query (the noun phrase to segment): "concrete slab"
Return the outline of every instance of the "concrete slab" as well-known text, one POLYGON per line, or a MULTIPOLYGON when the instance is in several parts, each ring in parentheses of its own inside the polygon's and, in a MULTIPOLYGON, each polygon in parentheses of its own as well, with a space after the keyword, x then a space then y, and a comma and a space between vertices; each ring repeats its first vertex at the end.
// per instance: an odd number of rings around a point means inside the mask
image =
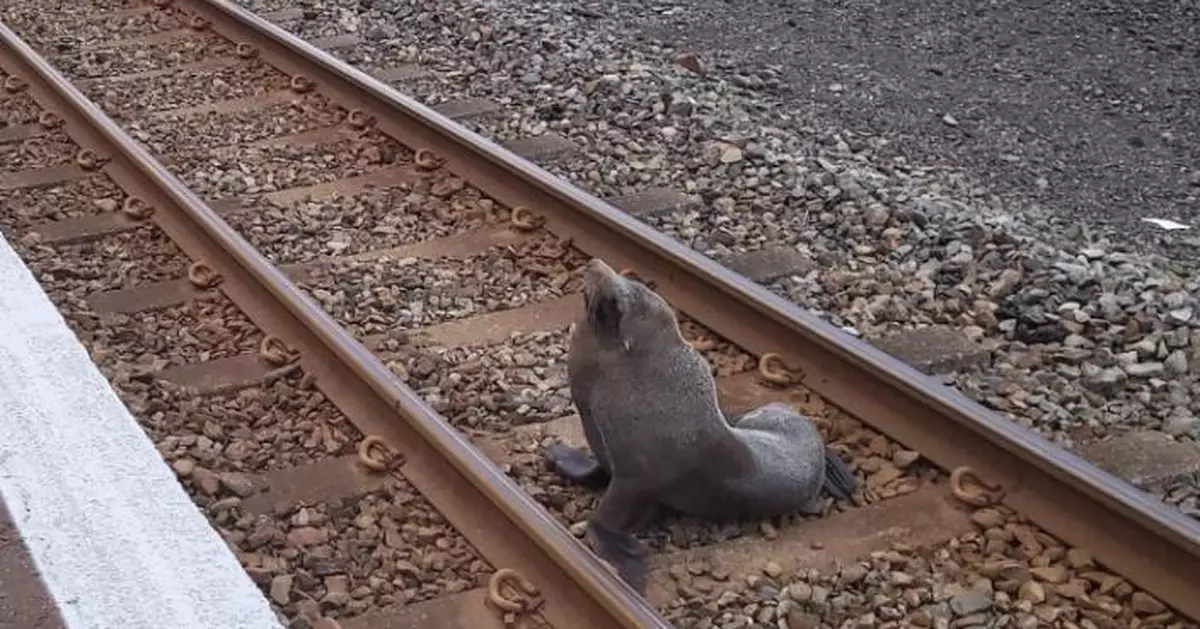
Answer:
POLYGON ((182 364, 164 369, 156 374, 157 378, 171 382, 179 386, 193 388, 197 393, 202 395, 220 392, 234 391, 256 385, 261 382, 274 368, 261 360, 258 354, 238 354, 201 363, 182 364))
POLYGON ((357 35, 352 33, 347 33, 312 39, 308 42, 316 47, 327 51, 351 47, 357 45, 361 42, 361 38, 357 35))
POLYGON ((311 504, 358 496, 385 486, 387 475, 368 472, 358 461, 357 455, 320 460, 303 466, 276 471, 251 479, 255 493, 245 499, 241 507, 249 514, 269 514, 279 505, 311 504))
POLYGON ((0 128, 0 144, 20 142, 20 141, 43 134, 45 130, 42 126, 36 123, 23 124, 0 128))
POLYGON ((34 170, 0 174, 0 190, 12 190, 22 188, 33 188, 49 186, 66 182, 84 177, 86 173, 76 163, 69 163, 50 166, 34 170))
POLYGON ((499 105, 486 99, 480 98, 467 98, 460 100, 450 100, 433 106, 434 110, 452 119, 461 120, 480 118, 500 111, 499 105))
POLYGON ((1099 467, 1125 479, 1136 486, 1144 487, 1176 479, 1187 475, 1200 473, 1200 448, 1174 441, 1166 434, 1156 431, 1145 431, 1128 433, 1113 439, 1078 446, 1079 454, 1099 467))
POLYGON ((538 136, 518 139, 503 143, 505 147, 514 153, 531 161, 555 161, 578 151, 576 145, 568 139, 556 133, 549 132, 538 136))
POLYGON ((300 8, 288 8, 276 11, 259 14, 262 18, 272 22, 279 23, 293 22, 304 18, 304 10, 300 8))
POLYGON ((693 202, 693 198, 672 188, 656 187, 646 189, 627 195, 609 198, 608 202, 634 216, 641 217, 646 217, 682 208, 693 202))
MULTIPOLYGON (((5 333, 0 336, 0 452, 0 495, 68 629, 212 629, 278 629, 282 627, 268 604, 218 533, 209 525, 163 460, 9 244, 0 238, 0 316, 5 333)), ((16 585, 5 580, 1 587, 7 592, 16 585)))
POLYGON ((186 279, 179 279, 159 282, 128 288, 99 292, 88 295, 87 302, 95 312, 104 314, 115 313, 132 313, 146 310, 167 308, 185 303, 202 292, 186 279))
POLYGON ((374 77, 386 83, 405 81, 424 77, 430 74, 428 70, 416 64, 403 64, 392 67, 378 70, 372 73, 374 77))
POLYGON ((435 345, 443 347, 463 347, 468 345, 498 343, 515 333, 522 334, 566 328, 576 318, 581 307, 581 298, 576 292, 561 297, 520 308, 494 312, 468 319, 472 324, 468 325, 467 320, 447 322, 417 330, 411 334, 411 342, 416 344, 435 345))
POLYGON ((91 215, 57 221, 37 226, 36 231, 41 234, 43 242, 47 244, 68 243, 80 242, 135 229, 143 223, 127 218, 124 214, 115 212, 91 215))
MULTIPOLYGON (((429 629, 451 627, 471 627, 479 629, 499 629, 503 626, 500 614, 487 604, 488 593, 486 588, 478 588, 414 604, 398 605, 366 613, 340 622, 342 629, 429 629)), ((313 629, 323 629, 318 625, 313 629)))
POLYGON ((756 282, 766 283, 785 276, 806 274, 814 268, 814 260, 792 247, 784 246, 773 246, 730 258, 722 261, 729 268, 756 282))
POLYGON ((962 369, 969 366, 986 364, 990 360, 991 354, 986 348, 972 340, 957 330, 947 326, 930 326, 923 328, 905 331, 882 337, 868 339, 872 344, 899 359, 928 374, 943 374, 962 369))

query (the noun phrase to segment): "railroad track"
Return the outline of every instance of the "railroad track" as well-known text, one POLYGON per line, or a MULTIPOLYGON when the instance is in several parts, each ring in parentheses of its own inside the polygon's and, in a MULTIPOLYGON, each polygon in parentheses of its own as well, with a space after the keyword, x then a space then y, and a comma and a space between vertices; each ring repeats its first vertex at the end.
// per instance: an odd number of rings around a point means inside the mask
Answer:
MULTIPOLYGON (((647 228, 629 215, 675 201, 672 191, 654 190, 605 203, 513 156, 550 160, 555 146, 518 139, 502 150, 447 119, 476 115, 480 105, 466 100, 426 108, 226 1, 98 1, 4 12, 0 143, 1 225, 194 499, 289 626, 582 627, 728 626, 748 617, 761 626, 1040 626, 1195 626, 1200 569, 1200 526, 1125 483, 1042 440, 647 228), (825 435, 850 458, 861 485, 851 504, 831 504, 820 518, 718 524, 679 519, 658 524, 644 538, 652 553, 650 588, 644 600, 615 579, 575 538, 599 495, 558 481, 541 463, 540 449, 554 440, 581 442, 565 381, 566 330, 577 311, 581 266, 595 255, 652 283, 682 314, 687 334, 713 363, 724 405, 733 412, 775 400, 789 401, 817 418, 825 435)), ((751 276, 787 260, 747 259, 727 264, 751 276)), ((402 77, 418 71, 403 65, 383 74, 402 77)))

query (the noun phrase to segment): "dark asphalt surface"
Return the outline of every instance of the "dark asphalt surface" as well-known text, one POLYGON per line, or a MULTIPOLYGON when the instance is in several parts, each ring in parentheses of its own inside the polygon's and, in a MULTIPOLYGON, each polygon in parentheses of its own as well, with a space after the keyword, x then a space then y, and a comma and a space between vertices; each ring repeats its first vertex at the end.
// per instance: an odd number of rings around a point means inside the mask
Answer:
POLYGON ((53 601, 36 571, 20 537, 13 525, 4 503, 0 501, 0 629, 65 629, 65 625, 53 601))
POLYGON ((782 93, 799 113, 816 122, 890 138, 892 150, 922 163, 960 168, 1008 201, 1025 207, 1036 203, 1064 222, 1078 221, 1153 245, 1160 238, 1187 245, 1194 253, 1200 237, 1200 1, 1094 1, 989 2, 960 0, 772 1, 697 0, 677 3, 672 15, 642 21, 643 34, 697 52, 727 50, 755 65, 779 65, 785 84, 782 93), (1141 222, 1140 217, 1168 218, 1193 225, 1193 230, 1164 237, 1162 231, 1141 222))

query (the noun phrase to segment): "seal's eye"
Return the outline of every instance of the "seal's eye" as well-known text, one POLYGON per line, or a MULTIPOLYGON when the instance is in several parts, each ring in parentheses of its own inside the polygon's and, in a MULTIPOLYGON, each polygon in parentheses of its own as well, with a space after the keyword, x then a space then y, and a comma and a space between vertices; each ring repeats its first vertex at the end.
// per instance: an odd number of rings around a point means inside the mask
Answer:
POLYGON ((608 295, 596 297, 589 309, 593 322, 599 327, 614 331, 618 329, 622 314, 620 301, 616 297, 608 295))

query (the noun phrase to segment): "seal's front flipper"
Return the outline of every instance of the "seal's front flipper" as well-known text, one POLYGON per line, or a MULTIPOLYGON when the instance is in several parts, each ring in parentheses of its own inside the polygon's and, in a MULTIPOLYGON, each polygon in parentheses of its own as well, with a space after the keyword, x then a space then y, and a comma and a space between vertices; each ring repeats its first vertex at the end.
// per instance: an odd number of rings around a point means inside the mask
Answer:
POLYGON ((612 530, 594 519, 588 522, 588 535, 596 549, 597 555, 612 566, 620 577, 641 595, 645 594, 647 575, 647 562, 635 536, 629 533, 612 530))
POLYGON ((547 448, 545 455, 550 462, 555 472, 566 479, 581 485, 598 488, 607 484, 609 478, 607 473, 595 458, 590 456, 579 449, 562 443, 554 443, 547 448))
POLYGON ((588 522, 588 534, 599 556, 613 566, 621 578, 640 594, 645 594, 647 563, 636 538, 631 531, 645 517, 648 510, 655 505, 654 501, 624 478, 617 477, 612 480, 588 522))
POLYGON ((825 476, 823 487, 829 494, 840 500, 849 501, 854 491, 856 483, 853 475, 838 453, 826 445, 825 452, 825 476))

